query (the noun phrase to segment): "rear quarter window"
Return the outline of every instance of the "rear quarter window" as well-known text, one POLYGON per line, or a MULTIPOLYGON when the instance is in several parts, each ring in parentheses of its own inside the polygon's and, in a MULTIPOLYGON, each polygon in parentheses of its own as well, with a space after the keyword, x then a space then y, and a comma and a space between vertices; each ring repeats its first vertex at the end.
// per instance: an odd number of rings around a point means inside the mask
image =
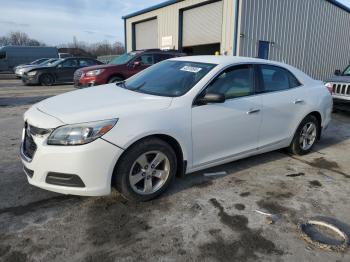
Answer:
POLYGON ((260 68, 262 80, 263 92, 270 92, 281 91, 296 87, 301 86, 300 82, 291 72, 284 68, 278 66, 268 65, 259 65, 260 68))

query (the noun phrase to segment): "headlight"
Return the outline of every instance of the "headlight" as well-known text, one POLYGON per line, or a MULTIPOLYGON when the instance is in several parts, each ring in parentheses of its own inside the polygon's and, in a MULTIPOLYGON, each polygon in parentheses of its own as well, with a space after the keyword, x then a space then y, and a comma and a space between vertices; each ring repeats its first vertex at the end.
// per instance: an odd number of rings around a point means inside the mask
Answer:
POLYGON ((95 70, 89 71, 84 75, 89 76, 96 76, 100 74, 105 70, 103 69, 99 69, 95 70))
POLYGON ((77 124, 62 126, 54 130, 49 137, 47 143, 49 145, 81 145, 89 143, 93 141, 102 136, 112 129, 116 123, 117 123, 118 119, 110 119, 112 120, 107 120, 77 124))
POLYGON ((330 93, 331 95, 333 92, 333 84, 331 83, 326 83, 325 86, 328 90, 330 93))
POLYGON ((33 76, 37 74, 37 71, 30 71, 32 72, 28 72, 27 75, 29 76, 33 76))

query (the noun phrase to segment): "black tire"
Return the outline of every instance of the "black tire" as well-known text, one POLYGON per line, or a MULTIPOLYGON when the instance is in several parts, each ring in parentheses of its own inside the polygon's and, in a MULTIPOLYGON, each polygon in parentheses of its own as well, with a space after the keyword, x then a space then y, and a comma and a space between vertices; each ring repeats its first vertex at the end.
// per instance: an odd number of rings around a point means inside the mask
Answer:
POLYGON ((116 77, 111 77, 108 81, 108 83, 114 83, 119 82, 125 80, 123 78, 115 76, 116 77))
POLYGON ((51 86, 53 85, 55 80, 53 76, 49 74, 44 74, 39 77, 39 83, 43 86, 51 86))
POLYGON ((303 119, 298 128, 288 149, 290 153, 298 155, 304 155, 310 152, 319 137, 320 131, 320 124, 316 117, 312 115, 309 115, 303 119), (304 127, 311 123, 315 124, 316 131, 316 135, 315 139, 310 147, 306 149, 303 149, 303 148, 300 141, 302 136, 303 130, 304 127))
MULTIPOLYGON (((150 138, 139 141, 128 149, 122 156, 118 163, 116 170, 115 177, 115 182, 116 188, 122 195, 125 198, 132 201, 148 201, 155 198, 164 192, 169 186, 175 177, 177 170, 177 160, 176 155, 172 147, 168 144, 162 140, 155 138, 150 138), (170 164, 169 173, 164 183, 156 192, 148 194, 140 194, 133 189, 130 182, 129 175, 138 158, 147 152, 151 151, 158 151, 162 153, 166 156, 169 161, 168 163, 170 164)), ((141 180, 141 184, 146 182, 144 177, 143 183, 141 180)))

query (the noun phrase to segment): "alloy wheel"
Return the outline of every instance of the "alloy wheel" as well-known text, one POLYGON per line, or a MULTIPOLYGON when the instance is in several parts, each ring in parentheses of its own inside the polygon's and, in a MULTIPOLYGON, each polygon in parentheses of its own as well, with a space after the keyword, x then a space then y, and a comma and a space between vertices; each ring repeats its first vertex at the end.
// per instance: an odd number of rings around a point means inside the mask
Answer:
POLYGON ((301 149, 307 151, 305 150, 309 150, 312 147, 316 140, 317 132, 317 128, 314 122, 309 122, 305 124, 301 131, 299 141, 301 149))
POLYGON ((144 153, 136 159, 131 168, 129 175, 129 180, 131 188, 137 193, 143 195, 149 195, 154 193, 160 189, 166 182, 169 176, 170 172, 170 162, 167 156, 163 153, 159 151, 150 151, 145 153, 144 153))

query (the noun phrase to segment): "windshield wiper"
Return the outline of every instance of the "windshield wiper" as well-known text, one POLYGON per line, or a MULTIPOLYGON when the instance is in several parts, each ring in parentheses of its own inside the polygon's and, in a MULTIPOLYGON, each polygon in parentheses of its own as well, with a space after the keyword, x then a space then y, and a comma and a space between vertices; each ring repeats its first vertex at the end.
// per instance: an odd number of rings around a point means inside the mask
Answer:
POLYGON ((130 89, 135 90, 139 90, 147 83, 145 82, 144 82, 139 85, 135 87, 130 88, 130 89))
POLYGON ((125 80, 121 81, 116 82, 116 85, 126 89, 125 80))

